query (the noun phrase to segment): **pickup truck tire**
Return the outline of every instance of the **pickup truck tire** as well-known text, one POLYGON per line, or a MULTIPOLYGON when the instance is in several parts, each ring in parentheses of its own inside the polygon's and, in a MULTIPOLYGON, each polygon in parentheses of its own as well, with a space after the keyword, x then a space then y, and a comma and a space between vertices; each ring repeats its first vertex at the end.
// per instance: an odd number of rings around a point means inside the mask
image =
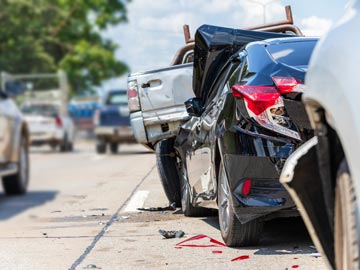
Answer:
POLYGON ((114 154, 118 153, 118 147, 119 147, 118 143, 110 143, 110 150, 112 154, 114 154))
POLYGON ((177 164, 177 160, 176 153, 174 148, 174 144, 175 140, 173 138, 161 141, 156 145, 156 161, 161 183, 163 187, 165 194, 169 201, 169 203, 175 203, 177 207, 181 207, 181 195, 180 182, 177 164))
POLYGON ((336 269, 341 270, 352 270, 359 269, 359 251, 358 234, 356 220, 356 215, 357 211, 356 200, 353 184, 346 160, 343 160, 339 167, 337 177, 337 184, 335 192, 335 257, 336 269))
POLYGON ((28 149, 25 138, 22 138, 19 150, 18 172, 17 173, 13 175, 5 176, 2 178, 2 182, 4 190, 7 195, 17 195, 26 193, 28 185, 29 179, 29 160, 28 149))
POLYGON ((105 154, 106 152, 107 145, 105 139, 101 138, 97 137, 99 138, 96 138, 96 152, 99 154, 105 154))
POLYGON ((228 185, 228 181, 222 162, 220 164, 218 180, 218 204, 219 212, 218 210, 220 231, 223 239, 226 245, 230 247, 236 247, 253 245, 257 243, 259 238, 259 235, 262 230, 263 226, 263 222, 255 219, 251 221, 244 224, 241 224, 236 215, 233 209, 233 204, 232 197, 230 194, 230 190, 228 185))

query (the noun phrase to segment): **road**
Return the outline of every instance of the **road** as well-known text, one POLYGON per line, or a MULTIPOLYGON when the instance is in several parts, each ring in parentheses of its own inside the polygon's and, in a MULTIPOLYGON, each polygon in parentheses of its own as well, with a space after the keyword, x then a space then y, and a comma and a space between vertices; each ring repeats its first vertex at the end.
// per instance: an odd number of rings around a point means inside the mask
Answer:
POLYGON ((38 270, 75 269, 245 269, 251 270, 258 269, 307 269, 326 269, 321 258, 313 257, 314 249, 300 218, 282 219, 267 222, 259 246, 244 248, 228 248, 210 239, 221 240, 216 216, 204 218, 187 218, 182 215, 180 210, 155 212, 137 211, 137 207, 164 207, 168 205, 160 184, 155 162, 155 155, 139 145, 122 145, 118 155, 96 155, 92 142, 81 142, 73 153, 64 153, 52 152, 47 147, 31 148, 31 181, 29 193, 25 196, 7 197, 0 191, 0 269, 34 269, 38 270), (159 234, 158 229, 173 230, 183 230, 186 235, 180 239, 165 239, 159 234), (203 235, 201 239, 195 239, 178 246, 177 243, 198 235, 203 235), (239 257, 243 259, 231 261, 239 257))

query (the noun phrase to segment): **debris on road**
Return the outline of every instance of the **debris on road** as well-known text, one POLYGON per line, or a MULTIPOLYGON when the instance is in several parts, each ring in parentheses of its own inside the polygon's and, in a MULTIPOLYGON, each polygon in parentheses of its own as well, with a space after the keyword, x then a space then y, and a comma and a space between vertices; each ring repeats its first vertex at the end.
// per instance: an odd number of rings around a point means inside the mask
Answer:
POLYGON ((121 219, 129 219, 131 217, 127 216, 121 216, 121 219))
POLYGON ((223 243, 206 235, 198 235, 189 238, 177 244, 176 243, 176 248, 189 247, 223 247, 227 246, 223 243), (202 240, 201 244, 195 243, 193 242, 201 240, 202 240))
POLYGON ((141 208, 137 208, 137 210, 142 211, 158 212, 159 210, 159 212, 164 211, 172 211, 176 210, 176 205, 175 203, 171 203, 169 206, 165 207, 155 207, 141 208))
POLYGON ((220 250, 213 250, 212 253, 215 254, 221 254, 224 253, 220 250))
POLYGON ((99 267, 98 267, 94 264, 90 264, 86 266, 85 269, 103 269, 99 267))
POLYGON ((292 268, 294 269, 299 268, 299 265, 293 265, 292 268))
POLYGON ((317 258, 322 256, 321 253, 317 252, 313 253, 311 253, 311 256, 317 258))
POLYGON ((167 239, 174 238, 180 238, 184 236, 185 234, 182 230, 176 231, 168 231, 160 229, 159 232, 163 237, 167 239))
POLYGON ((233 262, 234 261, 245 260, 251 258, 247 255, 243 255, 232 259, 231 261, 233 262))

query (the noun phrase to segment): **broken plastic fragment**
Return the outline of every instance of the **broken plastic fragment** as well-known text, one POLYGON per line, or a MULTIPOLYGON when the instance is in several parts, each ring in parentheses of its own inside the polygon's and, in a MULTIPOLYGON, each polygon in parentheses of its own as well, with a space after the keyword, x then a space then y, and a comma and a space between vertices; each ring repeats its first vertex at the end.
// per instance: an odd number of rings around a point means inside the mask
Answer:
POLYGON ((92 264, 90 264, 86 266, 86 269, 101 269, 96 266, 97 265, 92 264))
POLYGON ((220 250, 213 250, 212 253, 215 254, 219 254, 224 253, 220 250))
POLYGON ((210 237, 205 235, 196 235, 198 236, 191 237, 181 242, 176 245, 178 247, 221 247, 226 246, 225 244, 210 237), (190 242, 196 241, 203 240, 201 239, 206 239, 210 242, 205 241, 205 243, 201 244, 195 244, 190 242))
POLYGON ((299 265, 293 265, 292 268, 299 268, 299 265))
POLYGON ((152 212, 161 211, 172 211, 176 210, 176 205, 175 203, 171 203, 169 206, 165 207, 157 207, 141 208, 137 208, 137 210, 142 211, 148 211, 152 212))
POLYGON ((160 229, 159 232, 161 235, 168 239, 171 238, 180 238, 184 236, 185 234, 182 230, 176 231, 168 231, 160 229))
POLYGON ((315 252, 316 253, 311 253, 311 256, 317 258, 317 257, 321 257, 322 256, 321 253, 315 252))
POLYGON ((121 216, 121 219, 129 219, 129 216, 121 216))
POLYGON ((247 255, 243 255, 232 259, 231 261, 236 261, 249 259, 250 257, 247 255))

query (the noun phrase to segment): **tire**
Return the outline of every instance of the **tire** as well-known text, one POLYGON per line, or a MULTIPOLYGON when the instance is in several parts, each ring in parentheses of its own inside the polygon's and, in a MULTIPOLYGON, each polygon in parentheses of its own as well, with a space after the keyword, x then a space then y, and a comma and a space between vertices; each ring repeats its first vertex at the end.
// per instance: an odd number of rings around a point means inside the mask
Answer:
POLYGON ((212 209, 205 208, 201 207, 195 207, 192 205, 190 187, 188 181, 186 168, 182 162, 180 164, 180 173, 181 195, 181 204, 182 210, 184 215, 188 217, 204 217, 212 215, 213 212, 212 209))
POLYGON ((69 144, 67 135, 66 133, 61 144, 60 145, 60 150, 61 152, 65 152, 68 151, 68 146, 69 144))
POLYGON ((114 154, 118 153, 118 145, 119 147, 118 143, 110 143, 110 150, 112 154, 114 154))
POLYGON ((20 150, 19 148, 20 154, 18 164, 18 171, 15 175, 5 176, 2 178, 2 182, 4 190, 7 195, 17 195, 26 193, 28 185, 29 179, 29 158, 28 149, 25 138, 21 138, 20 150))
POLYGON ((163 187, 166 196, 170 203, 175 203, 177 207, 181 207, 181 197, 180 180, 178 171, 177 160, 176 152, 174 148, 174 144, 175 140, 173 139, 168 139, 159 142, 156 146, 156 161, 161 183, 163 187))
POLYGON ((102 138, 97 138, 96 141, 96 152, 99 154, 105 154, 106 152, 106 141, 102 138))
POLYGON ((228 184, 228 180, 222 162, 220 162, 219 174, 218 179, 218 207, 219 223, 221 235, 226 245, 230 247, 234 247, 249 246, 257 244, 259 239, 259 235, 263 228, 263 222, 255 219, 251 221, 244 224, 241 224, 236 215, 233 208, 233 204, 232 197, 230 194, 230 189, 228 184))
POLYGON ((359 270, 359 248, 358 235, 356 223, 356 198, 351 176, 345 158, 339 166, 337 177, 337 185, 335 193, 335 257, 336 269, 341 270, 359 270))
POLYGON ((68 147, 68 151, 71 152, 74 150, 74 147, 72 142, 69 142, 68 147))

